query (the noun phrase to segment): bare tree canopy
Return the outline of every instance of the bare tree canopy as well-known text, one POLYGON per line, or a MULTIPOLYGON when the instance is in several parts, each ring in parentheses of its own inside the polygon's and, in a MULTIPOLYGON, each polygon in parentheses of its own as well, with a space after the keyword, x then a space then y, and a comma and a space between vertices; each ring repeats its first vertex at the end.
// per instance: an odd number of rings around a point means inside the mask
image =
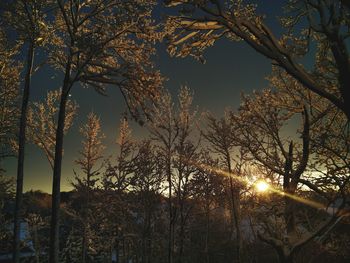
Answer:
POLYGON ((350 10, 347 1, 332 1, 296 0, 287 2, 285 11, 280 19, 281 23, 282 35, 275 33, 265 22, 265 14, 257 14, 256 6, 248 1, 237 0, 227 1, 171 1, 164 1, 169 6, 177 6, 178 15, 170 16, 167 22, 169 33, 169 54, 183 57, 189 55, 200 59, 204 50, 213 45, 219 38, 225 38, 234 41, 242 40, 258 52, 272 60, 272 63, 280 67, 297 80, 306 88, 327 99, 346 114, 347 118, 350 119, 349 103, 350 105, 350 70, 349 55, 347 43, 349 27, 349 14, 350 10), (313 56, 314 66, 310 71, 302 62, 306 56, 313 56), (316 45, 316 51, 312 50, 311 45, 316 45))

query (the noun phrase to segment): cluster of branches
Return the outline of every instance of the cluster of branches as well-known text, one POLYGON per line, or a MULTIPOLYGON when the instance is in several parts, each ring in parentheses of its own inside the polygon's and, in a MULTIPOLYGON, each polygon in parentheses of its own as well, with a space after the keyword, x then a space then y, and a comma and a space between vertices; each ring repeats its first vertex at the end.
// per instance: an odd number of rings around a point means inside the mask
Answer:
MULTIPOLYGON (((338 239, 334 239, 330 233, 335 231, 340 219, 347 220, 348 213, 345 207, 349 193, 348 175, 349 167, 347 158, 349 143, 346 127, 346 116, 337 110, 326 100, 306 94, 302 86, 288 75, 276 69, 270 77, 271 88, 243 97, 241 106, 237 112, 227 111, 223 118, 217 118, 207 113, 200 118, 192 106, 192 92, 185 87, 180 90, 177 103, 173 101, 169 93, 165 93, 153 111, 152 122, 147 123, 149 138, 139 141, 132 137, 128 122, 124 117, 121 122, 117 141, 119 152, 116 157, 104 158, 103 136, 99 119, 94 113, 89 114, 87 123, 81 127, 82 149, 76 162, 79 167, 72 182, 74 190, 64 206, 64 232, 60 233, 64 244, 59 257, 65 262, 103 262, 113 257, 123 261, 134 260, 145 262, 163 262, 165 257, 174 262, 226 262, 230 260, 243 262, 251 260, 275 260, 272 253, 263 259, 257 252, 267 244, 275 250, 281 262, 296 261, 307 251, 311 260, 322 246, 323 253, 335 253, 341 260, 345 248, 338 239), (257 194, 253 183, 261 179, 267 181, 274 190, 266 195, 257 194), (312 101, 318 101, 317 107, 313 107, 312 101), (301 123, 300 128, 290 122, 301 123), (285 130, 295 129, 293 134, 285 130)), ((48 250, 43 240, 38 251, 48 250)), ((341 238, 346 243, 347 235, 341 238)))
MULTIPOLYGON (((69 126, 71 117, 67 113, 70 109, 68 101, 70 90, 79 83, 87 87, 93 87, 98 93, 105 94, 107 86, 115 86, 120 90, 132 115, 141 121, 147 107, 157 99, 162 80, 158 71, 153 68, 151 57, 154 53, 154 44, 162 37, 151 15, 155 1, 121 1, 117 0, 99 1, 52 0, 48 1, 36 0, 20 1, 2 1, 0 6, 1 22, 1 89, 2 99, 1 108, 1 159, 13 154, 9 142, 18 141, 13 145, 18 159, 16 193, 16 203, 14 225, 14 262, 19 262, 20 240, 20 230, 24 169, 25 150, 28 119, 30 122, 33 114, 45 114, 46 110, 39 105, 35 105, 32 112, 28 112, 32 76, 38 68, 49 67, 56 72, 61 72, 63 77, 59 92, 53 95, 58 101, 56 121, 47 119, 40 123, 33 121, 32 126, 49 132, 40 139, 35 133, 31 133, 33 141, 43 149, 53 168, 53 188, 50 257, 50 262, 58 262, 59 240, 59 212, 61 172, 64 134, 69 126), (13 106, 20 97, 22 106, 13 106), (21 72, 21 65, 25 65, 21 72)), ((54 112, 49 112, 51 118, 54 112)))
MULTIPOLYGON (((215 242, 207 237, 206 245, 194 246, 199 243, 194 238, 201 239, 203 230, 207 236, 216 231, 212 217, 217 216, 222 223, 221 234, 225 233, 226 219, 223 212, 212 212, 220 207, 224 210, 226 205, 224 201, 225 178, 207 169, 198 168, 193 159, 214 167, 217 163, 206 151, 199 149, 198 138, 193 137, 193 129, 195 125, 195 112, 191 110, 192 94, 188 88, 182 88, 179 94, 179 102, 175 106, 169 93, 164 93, 161 101, 153 112, 152 118, 154 122, 147 124, 151 134, 148 139, 137 141, 131 137, 131 130, 126 119, 122 119, 117 140, 119 153, 115 156, 104 159, 103 154, 104 146, 102 142, 104 138, 99 119, 94 113, 89 113, 87 123, 81 127, 82 148, 76 161, 79 170, 74 171, 75 176, 72 182, 73 190, 69 199, 64 201, 62 228, 66 230, 61 232, 62 248, 59 259, 65 262, 108 262, 113 256, 122 261, 137 260, 144 262, 163 262, 168 252, 168 220, 171 220, 171 257, 181 261, 189 261, 192 256, 192 248, 197 250, 198 260, 203 259, 204 246, 208 259, 211 252, 210 244, 215 242), (163 140, 169 131, 172 135, 170 156, 163 140), (201 219, 204 212, 207 218, 205 222, 201 219), (170 178, 168 172, 168 165, 170 165, 170 178), (191 231, 195 237, 190 238, 191 231), (168 122, 163 121, 168 117, 168 122)), ((31 220, 31 229, 42 228, 37 247, 42 254, 38 254, 39 260, 45 260, 48 248, 44 237, 48 227, 37 226, 31 220)), ((39 127, 35 129, 39 138, 43 132, 39 127)), ((216 244, 218 248, 229 239, 216 244)), ((43 217, 43 213, 38 211, 36 216, 43 217)), ((40 119, 47 119, 42 115, 36 115, 40 119)))
POLYGON ((211 46, 220 38, 226 38, 232 41, 244 41, 255 50, 273 61, 275 65, 279 66, 301 83, 304 87, 328 100, 345 113, 349 120, 350 114, 348 107, 349 101, 349 56, 347 44, 349 23, 348 15, 350 10, 347 1, 322 1, 305 0, 287 1, 286 6, 286 11, 281 20, 282 34, 279 38, 265 22, 266 16, 256 12, 256 5, 241 0, 223 1, 216 0, 212 1, 171 1, 164 1, 168 6, 179 6, 177 15, 169 17, 168 21, 169 35, 169 50, 170 54, 183 57, 189 55, 201 58, 203 50, 211 46), (300 63, 301 59, 310 54, 314 55, 315 69, 310 72, 300 63), (317 45, 317 52, 312 52, 311 44, 317 45))
MULTIPOLYGON (((260 239, 274 247, 282 262, 292 262, 300 249, 344 216, 344 211, 340 208, 345 206, 348 195, 349 165, 348 161, 349 149, 349 79, 349 55, 348 51, 349 5, 348 1, 315 1, 311 0, 289 1, 285 4, 285 10, 280 19, 280 33, 276 35, 266 22, 266 15, 258 13, 257 5, 244 1, 184 1, 165 1, 177 14, 169 16, 167 21, 168 37, 168 50, 171 55, 180 57, 193 56, 203 62, 203 53, 205 49, 215 44, 218 39, 224 38, 230 41, 244 41, 256 51, 272 61, 273 73, 269 78, 272 87, 251 97, 243 96, 243 101, 238 113, 230 113, 230 124, 224 125, 235 130, 235 144, 241 148, 246 160, 251 162, 275 184, 280 185, 284 194, 284 218, 276 217, 276 228, 266 227, 259 235, 260 239), (343 201, 336 213, 311 231, 303 231, 296 229, 296 219, 297 209, 295 203, 288 196, 300 195, 305 186, 330 204, 337 198, 343 201), (284 127, 295 118, 296 113, 303 115, 303 124, 300 130, 301 142, 297 144, 293 138, 281 139, 284 127), (313 68, 302 65, 306 56, 309 60, 313 58, 313 68)), ((224 145, 229 146, 224 140, 217 140, 211 136, 211 140, 219 149, 224 145)), ((223 126, 224 122, 212 122, 223 126)), ((228 155, 220 149, 219 153, 228 155)))

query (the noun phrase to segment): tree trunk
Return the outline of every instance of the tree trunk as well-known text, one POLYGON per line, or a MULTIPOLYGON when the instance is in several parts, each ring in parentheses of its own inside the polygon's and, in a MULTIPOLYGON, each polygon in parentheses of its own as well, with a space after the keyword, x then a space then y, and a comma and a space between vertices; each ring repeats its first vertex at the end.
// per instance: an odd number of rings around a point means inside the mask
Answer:
POLYGON ((18 153, 17 174, 16 197, 15 209, 14 216, 14 241, 13 260, 15 263, 19 263, 20 257, 20 230, 21 212, 23 192, 24 163, 24 159, 26 138, 27 114, 30 91, 31 80, 33 64, 34 56, 34 45, 35 44, 31 43, 28 49, 26 71, 24 87, 22 101, 22 106, 21 111, 19 132, 18 141, 18 153))
MULTIPOLYGON (((179 248, 178 263, 181 263, 182 261, 183 253, 184 249, 185 227, 186 220, 184 214, 184 201, 181 197, 181 200, 179 200, 180 204, 180 225, 179 242, 179 248)), ((179 193, 180 195, 180 192, 179 193)))
POLYGON ((168 150, 168 154, 167 159, 168 157, 167 164, 167 176, 169 191, 169 197, 168 201, 169 211, 169 223, 168 234, 169 238, 168 243, 168 263, 172 263, 173 261, 173 248, 174 224, 174 219, 172 203, 172 191, 171 172, 171 155, 170 150, 168 150))
MULTIPOLYGON (((283 190, 289 195, 294 195, 296 189, 292 189, 291 180, 291 175, 293 164, 293 142, 291 141, 289 145, 288 156, 285 161, 284 175, 283 180, 283 190)), ((287 234, 289 235, 295 232, 295 213, 294 200, 287 196, 285 196, 284 199, 285 205, 284 214, 284 218, 286 225, 287 230, 287 234)))
MULTIPOLYGON (((230 175, 230 191, 232 206, 231 220, 232 228, 234 227, 236 231, 236 244, 234 248, 235 254, 234 252, 234 257, 233 261, 238 263, 241 262, 241 255, 242 239, 240 223, 240 194, 239 189, 234 189, 234 186, 232 177, 230 175)), ((232 174, 231 159, 229 154, 227 154, 226 158, 228 169, 230 174, 232 174)))
MULTIPOLYGON (((82 218, 83 230, 82 249, 82 262, 80 263, 85 263, 86 261, 87 255, 87 251, 88 243, 87 245, 88 239, 87 234, 88 218, 88 214, 90 210, 90 198, 93 193, 92 193, 90 185, 91 185, 91 180, 90 182, 92 168, 88 165, 86 176, 87 189, 82 188, 84 189, 83 193, 84 195, 86 190, 86 201, 82 206, 82 218)), ((87 159, 90 160, 90 158, 87 159)))
MULTIPOLYGON (((295 201, 290 199, 289 197, 285 197, 285 206, 284 217, 286 225, 288 235, 293 234, 296 232, 295 225, 295 201)), ((291 194, 295 194, 293 193, 288 193, 291 194)))
POLYGON ((209 234, 210 216, 210 210, 209 203, 209 199, 207 196, 206 205, 206 227, 205 244, 205 249, 206 259, 206 263, 208 263, 210 262, 209 253, 209 234))
POLYGON ((53 178, 52 197, 52 211, 51 218, 50 241, 50 248, 49 263, 59 263, 59 220, 60 198, 60 190, 61 172, 63 149, 64 128, 65 124, 66 107, 68 95, 72 84, 70 81, 70 60, 69 60, 66 67, 65 77, 62 89, 58 121, 56 133, 55 155, 54 166, 53 178))
POLYGON ((242 237, 240 223, 240 201, 239 190, 235 190, 233 193, 233 209, 234 221, 236 232, 236 243, 237 241, 236 248, 236 256, 235 261, 237 262, 241 262, 242 244, 242 237))

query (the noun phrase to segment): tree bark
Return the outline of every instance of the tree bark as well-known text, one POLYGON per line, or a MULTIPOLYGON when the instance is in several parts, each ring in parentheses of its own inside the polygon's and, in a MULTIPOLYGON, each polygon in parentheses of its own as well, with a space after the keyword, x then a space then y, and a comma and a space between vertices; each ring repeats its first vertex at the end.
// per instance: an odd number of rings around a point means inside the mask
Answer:
POLYGON ((35 48, 33 43, 30 43, 28 49, 26 71, 22 102, 19 131, 18 142, 19 146, 18 151, 17 176, 16 193, 16 199, 14 217, 14 239, 13 260, 15 263, 19 263, 20 257, 20 229, 21 213, 23 194, 24 163, 25 148, 26 138, 27 114, 30 92, 31 80, 35 48))
MULTIPOLYGON (((283 181, 284 179, 283 185, 283 191, 290 195, 294 195, 295 191, 293 189, 291 180, 292 175, 293 159, 293 142, 291 141, 289 145, 288 156, 285 161, 284 174, 283 181)), ((294 200, 287 196, 285 196, 284 199, 285 205, 284 214, 284 218, 286 225, 287 234, 289 235, 294 233, 295 231, 295 213, 294 200)))
POLYGON ((50 239, 49 262, 52 263, 59 263, 59 220, 60 198, 60 192, 61 170, 62 165, 63 145, 64 131, 66 110, 66 106, 69 92, 72 85, 70 80, 71 68, 71 63, 70 58, 67 63, 63 85, 62 89, 58 121, 56 133, 55 155, 53 176, 52 197, 52 207, 51 220, 50 239))
POLYGON ((82 210, 83 208, 82 217, 83 230, 82 249, 82 262, 80 263, 84 263, 86 262, 87 254, 87 246, 88 248, 87 242, 88 238, 87 235, 88 215, 89 211, 92 211, 88 208, 90 208, 90 198, 93 193, 92 194, 91 187, 91 180, 90 180, 92 172, 92 167, 89 165, 90 161, 90 149, 89 147, 88 154, 88 166, 86 176, 86 181, 87 187, 85 191, 85 188, 83 194, 86 191, 86 201, 83 205, 82 210))

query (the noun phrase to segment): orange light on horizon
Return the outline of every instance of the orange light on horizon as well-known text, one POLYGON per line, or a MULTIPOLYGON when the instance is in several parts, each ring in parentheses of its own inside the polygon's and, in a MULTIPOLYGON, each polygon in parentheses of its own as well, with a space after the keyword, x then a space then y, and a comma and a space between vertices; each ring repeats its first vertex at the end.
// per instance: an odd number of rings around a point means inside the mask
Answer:
POLYGON ((260 179, 254 183, 251 181, 243 177, 238 176, 233 173, 230 173, 221 169, 211 166, 204 164, 199 163, 192 160, 187 162, 199 168, 210 171, 214 171, 215 173, 220 174, 224 176, 232 177, 235 180, 246 185, 251 185, 255 186, 256 190, 259 192, 265 192, 268 190, 279 195, 284 196, 285 196, 296 201, 315 208, 320 209, 326 209, 325 205, 321 203, 305 198, 292 194, 287 193, 269 184, 265 181, 260 179))

